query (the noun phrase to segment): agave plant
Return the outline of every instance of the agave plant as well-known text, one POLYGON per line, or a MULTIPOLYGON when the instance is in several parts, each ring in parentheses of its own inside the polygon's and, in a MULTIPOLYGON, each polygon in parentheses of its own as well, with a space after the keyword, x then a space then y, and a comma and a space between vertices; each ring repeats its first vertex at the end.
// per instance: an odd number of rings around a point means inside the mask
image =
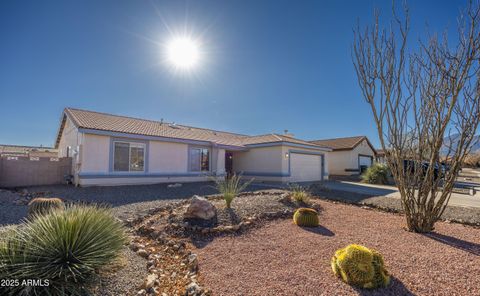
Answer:
POLYGON ((215 188, 222 194, 224 199, 226 203, 226 207, 229 208, 231 207, 231 204, 237 195, 250 185, 253 179, 249 180, 245 182, 242 182, 242 178, 240 174, 239 176, 235 174, 229 178, 224 179, 220 180, 216 179, 214 180, 216 184, 215 188))
POLYGON ((126 238, 122 224, 114 218, 108 209, 92 206, 72 206, 63 211, 54 211, 48 214, 26 222, 15 230, 11 235, 0 240, 0 277, 15 279, 43 279, 49 281, 49 287, 23 287, 13 288, 8 292, 12 295, 22 294, 43 295, 80 295, 85 293, 85 284, 89 278, 95 274, 95 270, 109 263, 117 257, 125 242, 126 238))

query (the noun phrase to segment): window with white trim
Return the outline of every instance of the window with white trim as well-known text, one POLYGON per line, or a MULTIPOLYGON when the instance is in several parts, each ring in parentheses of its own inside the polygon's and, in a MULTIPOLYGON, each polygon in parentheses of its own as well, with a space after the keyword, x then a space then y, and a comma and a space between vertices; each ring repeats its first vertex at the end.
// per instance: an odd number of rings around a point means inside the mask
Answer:
POLYGON ((202 172, 209 171, 210 169, 209 149, 192 147, 189 151, 189 157, 190 161, 189 166, 189 171, 196 172, 202 172))
POLYGON ((113 170, 117 172, 142 172, 146 169, 144 167, 145 157, 145 144, 141 143, 129 142, 125 142, 115 141, 114 144, 113 167, 113 170))

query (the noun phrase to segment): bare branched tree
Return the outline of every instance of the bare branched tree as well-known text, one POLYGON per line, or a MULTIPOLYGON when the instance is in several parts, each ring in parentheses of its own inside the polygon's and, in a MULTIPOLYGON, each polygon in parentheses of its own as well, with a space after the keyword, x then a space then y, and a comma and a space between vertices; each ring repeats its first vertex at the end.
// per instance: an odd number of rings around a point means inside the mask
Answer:
POLYGON ((458 20, 458 32, 453 47, 449 42, 451 38, 445 33, 440 37, 436 35, 428 36, 426 41, 419 40, 414 47, 407 47, 408 34, 410 26, 408 6, 404 3, 402 16, 397 15, 393 4, 393 20, 387 28, 382 29, 379 20, 379 12, 375 12, 374 25, 361 30, 359 24, 355 30, 352 56, 362 94, 371 107, 381 145, 386 153, 386 158, 399 191, 408 229, 415 232, 428 232, 433 230, 435 222, 439 220, 448 204, 457 175, 466 156, 470 152, 480 119, 480 2, 470 2, 467 9, 462 12, 458 20))

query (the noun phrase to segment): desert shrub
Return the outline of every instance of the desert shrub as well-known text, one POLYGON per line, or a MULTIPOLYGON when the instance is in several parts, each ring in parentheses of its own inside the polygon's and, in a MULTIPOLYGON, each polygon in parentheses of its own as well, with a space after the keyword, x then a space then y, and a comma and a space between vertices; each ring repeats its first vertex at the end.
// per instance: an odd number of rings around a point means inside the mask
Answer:
POLYGON ((294 223, 299 226, 310 227, 317 227, 319 224, 318 212, 316 210, 309 208, 300 208, 295 211, 293 218, 294 223))
POLYGON ((242 178, 240 174, 239 176, 235 174, 229 178, 223 179, 222 180, 216 179, 214 180, 216 184, 216 188, 220 193, 223 197, 226 203, 227 208, 230 208, 232 202, 237 195, 250 185, 253 179, 242 183, 242 178))
POLYGON ((308 191, 303 187, 297 184, 292 184, 289 189, 290 189, 290 195, 293 200, 297 202, 306 203, 308 203, 310 199, 310 195, 308 191))
POLYGON ((384 266, 383 258, 379 252, 359 245, 352 244, 344 248, 337 250, 331 261, 331 266, 334 273, 337 276, 347 283, 358 287, 370 289, 389 286, 390 277, 384 266))
POLYGON ((0 239, 0 278, 9 279, 41 279, 50 281, 48 287, 31 287, 23 286, 13 287, 3 294, 19 295, 80 295, 87 293, 85 286, 89 279, 93 277, 97 269, 109 263, 117 257, 126 240, 126 236, 121 222, 115 219, 108 209, 91 206, 72 206, 62 211, 53 211, 46 215, 38 216, 34 219, 23 223, 10 236, 0 239))
POLYGON ((390 172, 387 165, 376 163, 370 167, 363 173, 361 177, 363 182, 365 183, 374 184, 388 184, 388 178, 390 174, 390 172))
POLYGON ((50 213, 51 211, 64 209, 64 204, 62 200, 58 198, 34 198, 29 202, 28 207, 28 218, 32 218, 39 215, 44 215, 50 213))

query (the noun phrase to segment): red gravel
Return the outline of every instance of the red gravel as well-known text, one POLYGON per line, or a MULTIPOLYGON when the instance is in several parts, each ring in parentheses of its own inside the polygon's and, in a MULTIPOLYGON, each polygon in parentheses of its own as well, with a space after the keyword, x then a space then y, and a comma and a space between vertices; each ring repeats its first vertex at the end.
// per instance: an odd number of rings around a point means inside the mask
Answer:
POLYGON ((200 269, 203 285, 207 288, 212 289, 215 295, 463 295, 480 295, 480 230, 456 224, 437 223, 436 232, 429 237, 403 230, 404 220, 401 216, 340 204, 320 202, 324 210, 320 215, 322 227, 313 232, 296 226, 289 220, 277 220, 242 236, 218 238, 196 251, 200 259, 200 269), (334 251, 351 243, 361 244, 378 250, 383 254, 388 269, 392 275, 392 283, 388 288, 372 291, 355 289, 337 279, 331 272, 330 261, 334 251))

